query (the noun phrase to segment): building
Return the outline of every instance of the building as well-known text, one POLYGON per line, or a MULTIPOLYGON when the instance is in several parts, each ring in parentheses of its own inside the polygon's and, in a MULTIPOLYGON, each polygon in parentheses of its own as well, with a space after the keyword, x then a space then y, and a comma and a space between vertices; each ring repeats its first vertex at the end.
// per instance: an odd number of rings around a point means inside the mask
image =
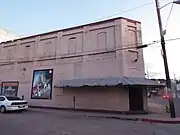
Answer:
POLYGON ((19 38, 19 36, 10 31, 9 30, 0 28, 0 43, 3 42, 11 40, 18 38, 19 38))
POLYGON ((143 49, 136 49, 137 46, 141 45, 141 23, 133 20, 120 17, 121 18, 116 18, 89 24, 60 30, 18 39, 13 41, 9 41, 1 43, 0 50, 0 57, 1 61, 0 66, 1 94, 6 94, 22 96, 33 106, 44 107, 50 107, 83 109, 96 110, 121 111, 125 112, 130 111, 147 111, 147 86, 152 86, 157 85, 152 81, 145 78, 143 54, 143 49))
POLYGON ((180 83, 178 83, 177 86, 177 91, 180 91, 180 83))

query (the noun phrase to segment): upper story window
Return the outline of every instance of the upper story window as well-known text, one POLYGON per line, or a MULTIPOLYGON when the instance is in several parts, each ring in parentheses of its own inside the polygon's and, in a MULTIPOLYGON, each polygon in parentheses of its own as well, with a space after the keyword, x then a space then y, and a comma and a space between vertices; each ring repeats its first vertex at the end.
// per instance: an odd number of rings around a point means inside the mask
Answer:
POLYGON ((68 43, 68 53, 76 53, 76 37, 71 37, 73 38, 69 38, 68 43))
POLYGON ((57 37, 50 37, 44 38, 42 37, 40 41, 38 46, 39 48, 37 49, 39 49, 37 53, 38 55, 43 56, 54 56, 55 54, 55 49, 57 42, 57 37))
POLYGON ((98 33, 98 49, 107 49, 107 33, 105 32, 102 32, 98 33))
POLYGON ((7 47, 3 48, 7 50, 5 51, 6 53, 6 60, 13 60, 15 55, 15 51, 16 47, 15 49, 16 46, 10 46, 12 47, 7 47))
POLYGON ((31 53, 35 50, 33 50, 34 48, 35 41, 34 43, 34 41, 32 42, 24 42, 20 44, 20 47, 19 45, 17 52, 18 50, 17 57, 22 59, 26 58, 24 59, 30 59, 28 58, 33 57, 31 53))
POLYGON ((128 44, 132 46, 137 46, 137 32, 135 27, 129 26, 128 27, 128 44))
MULTIPOLYGON (((128 26, 128 45, 131 46, 138 46, 137 37, 137 31, 136 27, 130 26, 128 26)), ((130 59, 134 62, 138 62, 136 61, 140 58, 139 57, 138 51, 130 51, 131 55, 130 54, 130 59)))

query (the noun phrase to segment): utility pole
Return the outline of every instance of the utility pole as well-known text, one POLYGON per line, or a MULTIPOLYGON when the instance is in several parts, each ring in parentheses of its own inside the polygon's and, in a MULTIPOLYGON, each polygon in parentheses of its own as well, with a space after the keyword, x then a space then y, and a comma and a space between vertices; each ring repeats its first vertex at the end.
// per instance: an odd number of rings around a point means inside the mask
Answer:
MULTIPOLYGON (((166 84, 167 90, 172 92, 171 89, 171 80, 170 78, 168 65, 167 58, 166 50, 165 45, 164 32, 162 26, 161 16, 160 12, 159 1, 157 0, 155 0, 157 13, 158 20, 160 33, 161 41, 162 50, 163 54, 163 58, 165 71, 166 79, 166 84)), ((172 96, 169 100, 169 104, 171 116, 171 118, 175 118, 176 116, 175 117, 175 112, 173 98, 172 96)))
POLYGON ((148 65, 146 65, 147 78, 150 79, 148 67, 148 65))
POLYGON ((176 76, 174 72, 174 79, 176 82, 176 76))

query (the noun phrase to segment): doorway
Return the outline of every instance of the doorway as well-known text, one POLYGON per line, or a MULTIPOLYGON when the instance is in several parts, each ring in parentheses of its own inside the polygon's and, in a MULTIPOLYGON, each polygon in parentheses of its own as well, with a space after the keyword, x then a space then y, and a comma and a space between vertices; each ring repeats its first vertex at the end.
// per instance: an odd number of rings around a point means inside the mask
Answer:
POLYGON ((129 87, 129 105, 130 111, 143 111, 144 110, 143 103, 143 88, 142 87, 132 86, 133 87, 129 87))

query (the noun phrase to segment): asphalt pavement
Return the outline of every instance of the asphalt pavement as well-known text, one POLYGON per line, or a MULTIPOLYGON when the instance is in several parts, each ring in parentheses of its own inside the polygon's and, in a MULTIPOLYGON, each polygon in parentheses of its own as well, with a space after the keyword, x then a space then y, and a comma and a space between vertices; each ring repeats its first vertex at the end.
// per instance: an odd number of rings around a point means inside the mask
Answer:
POLYGON ((3 135, 145 135, 143 134, 152 135, 178 135, 180 132, 180 125, 162 124, 153 124, 145 122, 137 121, 127 121, 110 119, 96 118, 91 118, 84 116, 82 112, 60 111, 53 110, 49 110, 33 109, 34 110, 23 112, 10 113, 4 114, 0 114, 0 133, 3 135))

